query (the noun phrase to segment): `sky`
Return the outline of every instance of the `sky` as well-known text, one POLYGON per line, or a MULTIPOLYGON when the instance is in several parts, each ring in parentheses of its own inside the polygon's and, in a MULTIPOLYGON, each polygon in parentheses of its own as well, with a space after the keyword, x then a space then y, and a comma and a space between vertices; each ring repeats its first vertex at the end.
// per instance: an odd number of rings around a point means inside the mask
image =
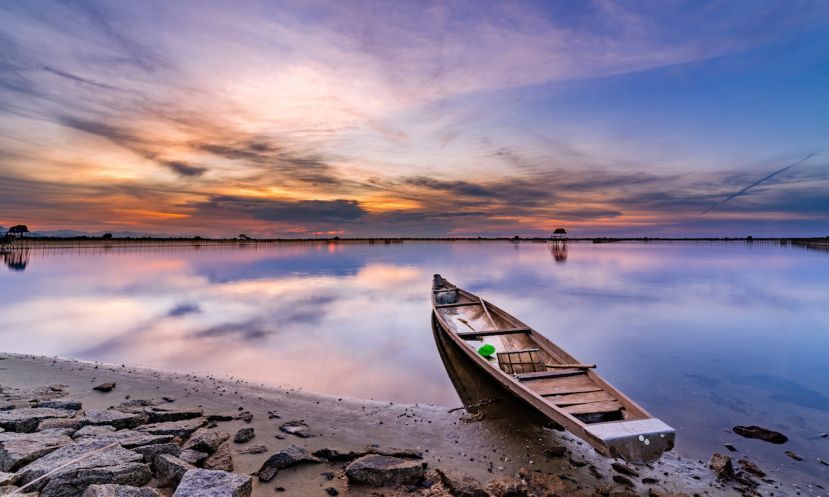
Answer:
POLYGON ((27 2, 0 2, 0 227, 26 223, 32 231, 132 232, 175 235, 284 237, 437 236, 546 236, 559 226, 576 236, 829 236, 829 1, 593 1, 439 2, 128 1, 35 0, 27 2))

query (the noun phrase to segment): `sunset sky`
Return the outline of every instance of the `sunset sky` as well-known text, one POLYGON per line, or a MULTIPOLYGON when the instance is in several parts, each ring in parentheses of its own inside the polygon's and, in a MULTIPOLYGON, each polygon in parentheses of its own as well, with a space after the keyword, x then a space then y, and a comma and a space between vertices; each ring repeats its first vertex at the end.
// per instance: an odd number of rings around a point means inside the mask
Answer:
POLYGON ((829 236, 829 1, 480 2, 246 1, 32 1, 0 2, 0 227, 26 223, 33 231, 68 230, 215 236, 409 236, 546 235, 561 225, 574 235, 711 236, 829 236))

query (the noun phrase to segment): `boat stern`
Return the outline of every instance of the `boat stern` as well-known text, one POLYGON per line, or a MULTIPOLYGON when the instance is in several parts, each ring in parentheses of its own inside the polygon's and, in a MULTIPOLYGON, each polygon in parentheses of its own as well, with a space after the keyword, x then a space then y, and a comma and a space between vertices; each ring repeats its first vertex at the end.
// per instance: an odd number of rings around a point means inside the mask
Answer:
POLYGON ((620 457, 631 463, 647 463, 658 459, 665 452, 673 449, 675 441, 675 430, 660 420, 653 418, 648 419, 591 424, 585 426, 587 435, 599 443, 593 446, 605 447, 604 455, 612 457, 620 457))

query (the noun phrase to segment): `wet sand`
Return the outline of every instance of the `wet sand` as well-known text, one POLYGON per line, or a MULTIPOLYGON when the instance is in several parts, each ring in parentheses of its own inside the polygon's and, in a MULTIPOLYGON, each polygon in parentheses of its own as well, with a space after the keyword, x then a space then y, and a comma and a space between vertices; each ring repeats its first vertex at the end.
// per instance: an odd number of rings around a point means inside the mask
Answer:
MULTIPOLYGON (((328 448, 344 451, 364 449, 370 443, 385 448, 420 449, 430 469, 460 470, 484 483, 496 477, 517 474, 520 468, 559 476, 579 487, 583 495, 608 495, 626 489, 625 485, 614 482, 613 460, 598 455, 590 447, 566 433, 545 427, 529 410, 496 392, 479 391, 483 399, 492 394, 488 407, 469 410, 427 405, 408 405, 323 396, 296 390, 283 390, 231 379, 162 372, 126 366, 97 364, 63 359, 7 354, 0 354, 0 386, 24 390, 55 384, 64 385, 69 398, 82 401, 85 409, 105 408, 117 405, 125 399, 151 399, 164 404, 163 396, 176 399, 167 405, 178 407, 202 407, 206 413, 227 413, 236 415, 243 410, 253 414, 252 423, 236 420, 219 423, 219 428, 232 434, 239 428, 254 427, 256 435, 252 441, 242 444, 230 443, 236 473, 255 473, 270 454, 294 444, 313 450, 328 448), (279 425, 289 420, 305 420, 313 437, 302 438, 279 432, 279 425), (262 454, 239 454, 238 450, 251 445, 265 445, 269 450, 262 454), (545 450, 557 445, 565 446, 567 452, 558 458, 545 455, 545 450), (105 382, 116 382, 116 388, 108 393, 93 391, 94 386, 105 382)), ((738 494, 731 486, 718 483, 706 462, 683 459, 669 452, 656 464, 635 466, 640 476, 630 478, 635 485, 627 489, 639 495, 680 493, 716 496, 738 494)), ((376 490, 349 488, 341 472, 343 464, 314 464, 282 470, 274 481, 261 484, 254 479, 253 496, 274 495, 276 487, 283 487, 288 495, 326 496, 325 488, 332 486, 342 492, 375 494, 376 490), (333 470, 337 476, 331 482, 321 474, 333 470)), ((787 488, 766 485, 757 489, 764 495, 787 495, 787 488)), ((436 489, 423 489, 422 494, 434 493, 436 489)))

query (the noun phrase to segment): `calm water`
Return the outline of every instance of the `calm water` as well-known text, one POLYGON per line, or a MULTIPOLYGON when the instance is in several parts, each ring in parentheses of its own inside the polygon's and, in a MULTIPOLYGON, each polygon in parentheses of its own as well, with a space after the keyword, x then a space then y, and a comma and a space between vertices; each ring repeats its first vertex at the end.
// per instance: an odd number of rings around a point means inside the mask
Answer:
POLYGON ((726 441, 764 462, 767 469, 801 473, 804 481, 829 481, 829 472, 815 458, 829 459, 829 439, 817 437, 829 427, 829 253, 769 244, 571 244, 563 251, 542 243, 419 243, 391 245, 299 244, 253 248, 94 250, 40 250, 4 256, 9 268, 0 268, 0 350, 62 356, 175 370, 230 375, 258 382, 347 396, 455 406, 460 403, 438 355, 431 332, 429 294, 432 273, 439 273, 514 313, 585 362, 599 363, 599 373, 678 430, 679 453, 706 459, 726 441), (783 447, 743 439, 729 432, 735 424, 757 424, 782 431, 793 440, 783 447), (796 463, 781 454, 789 448, 806 458, 796 463))

